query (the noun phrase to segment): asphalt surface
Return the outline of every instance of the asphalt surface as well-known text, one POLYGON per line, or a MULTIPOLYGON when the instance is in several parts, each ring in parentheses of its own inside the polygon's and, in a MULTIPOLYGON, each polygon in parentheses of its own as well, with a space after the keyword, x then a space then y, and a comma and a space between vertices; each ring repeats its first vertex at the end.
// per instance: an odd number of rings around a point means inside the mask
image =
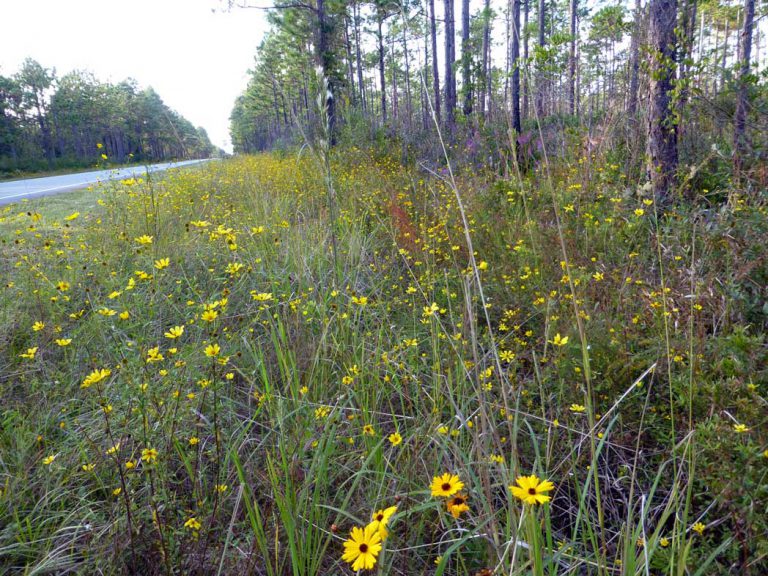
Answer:
POLYGON ((159 171, 202 163, 209 160, 191 160, 185 161, 155 164, 151 165, 109 170, 103 170, 73 174, 28 179, 5 182, 0 182, 0 205, 43 196, 51 195, 83 188, 95 184, 111 180, 144 177, 148 172, 153 173, 159 171))

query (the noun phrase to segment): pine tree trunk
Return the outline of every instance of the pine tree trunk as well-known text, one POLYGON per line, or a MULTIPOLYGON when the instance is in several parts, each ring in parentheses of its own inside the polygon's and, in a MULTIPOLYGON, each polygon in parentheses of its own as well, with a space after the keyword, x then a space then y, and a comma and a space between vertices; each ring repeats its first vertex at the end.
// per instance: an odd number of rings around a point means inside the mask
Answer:
POLYGON ((575 87, 576 65, 576 38, 577 32, 576 28, 578 0, 570 0, 570 36, 571 34, 569 49, 569 67, 568 90, 568 108, 570 116, 575 114, 575 104, 576 98, 575 87))
POLYGON ((480 102, 480 112, 485 118, 489 117, 490 102, 491 94, 491 80, 489 71, 490 51, 491 22, 490 15, 490 0, 485 0, 484 7, 484 17, 482 56, 482 77, 483 85, 479 93, 480 102))
POLYGON ((682 32, 682 38, 678 37, 679 49, 678 57, 680 73, 679 74, 679 94, 677 102, 678 125, 678 140, 683 141, 686 124, 683 120, 686 105, 688 100, 690 89, 690 59, 692 58, 693 42, 697 10, 697 0, 684 0, 684 9, 681 26, 682 32))
POLYGON ((520 40, 520 0, 511 0, 511 42, 509 59, 512 76, 510 90, 512 121, 512 127, 517 136, 522 132, 521 125, 520 102, 520 69, 519 62, 520 40))
POLYGON ((730 21, 726 20, 725 34, 720 72, 720 85, 718 93, 724 91, 727 60, 727 56, 730 33, 729 26, 729 22, 730 21))
MULTIPOLYGON (((392 104, 392 116, 395 127, 395 134, 397 130, 397 123, 399 116, 398 84, 397 73, 396 58, 392 58, 391 64, 392 72, 392 89, 393 93, 392 104)), ((390 54, 395 55, 394 44, 394 38, 392 35, 391 39, 390 54)))
POLYGON ((445 14, 445 91, 445 97, 446 119, 448 127, 452 129, 455 123, 456 91, 456 83, 453 68, 455 61, 455 31, 454 0, 444 0, 445 14))
POLYGON ((434 104, 435 112, 438 123, 441 123, 441 99, 440 86, 439 69, 437 55, 437 36, 434 0, 429 0, 430 35, 431 36, 432 58, 433 89, 434 93, 434 104))
POLYGON ((429 45, 431 34, 425 33, 423 37, 424 43, 424 52, 425 56, 423 72, 423 81, 419 81, 421 102, 422 120, 422 127, 425 132, 428 128, 429 124, 429 81, 430 59, 432 56, 429 45))
POLYGON ((348 77, 347 78, 347 83, 350 88, 349 92, 351 101, 354 106, 357 102, 356 92, 353 90, 355 77, 354 68, 354 61, 352 56, 352 52, 349 31, 349 24, 348 15, 345 13, 344 22, 344 37, 346 56, 348 77))
POLYGON ((462 70, 464 97, 463 112, 465 116, 471 115, 473 106, 473 84, 471 76, 471 64, 472 56, 470 48, 470 27, 469 0, 462 0, 462 70))
POLYGON ((383 17, 380 12, 377 17, 378 31, 378 57, 379 64, 381 109, 383 124, 387 124, 386 87, 384 53, 384 45, 382 25, 383 21, 383 17))
POLYGON ((650 92, 647 153, 649 175, 657 200, 662 206, 670 202, 673 187, 675 183, 678 158, 676 125, 673 116, 672 104, 673 81, 675 77, 675 51, 676 43, 675 30, 677 22, 677 0, 650 0, 649 48, 650 52, 650 92))
MULTIPOLYGON (((526 68, 529 72, 523 75, 522 82, 522 119, 527 119, 529 115, 530 87, 530 69, 526 63, 526 68)), ((529 22, 529 14, 530 2, 533 0, 520 0, 524 2, 524 18, 523 27, 521 31, 523 42, 523 59, 527 64, 529 56, 529 40, 527 31, 529 22)))
MULTIPOLYGON (((537 76, 535 104, 535 112, 539 119, 544 115, 545 76, 544 72, 540 69, 537 76)), ((546 13, 546 0, 539 0, 538 9, 538 43, 539 47, 544 48, 546 41, 545 33, 546 13)), ((539 64, 539 68, 543 65, 539 64)))
POLYGON ((363 77, 363 71, 361 51, 360 47, 359 14, 359 6, 357 2, 353 6, 354 22, 355 45, 356 55, 357 79, 360 98, 364 112, 368 108, 367 104, 367 100, 365 96, 365 85, 363 77))
POLYGON ((739 69, 737 101, 734 122, 734 153, 733 158, 735 179, 737 183, 740 181, 743 168, 744 156, 748 148, 748 144, 746 136, 746 123, 748 103, 748 78, 750 74, 751 56, 755 4, 754 0, 745 0, 744 23, 741 38, 739 56, 739 69))
POLYGON ((412 104, 412 100, 410 80, 410 70, 409 57, 406 33, 407 29, 407 23, 404 22, 402 33, 402 40, 405 68, 405 78, 406 100, 406 126, 410 132, 411 126, 412 104))
POLYGON ((639 52, 642 14, 641 7, 641 0, 635 0, 634 23, 630 48, 630 68, 629 72, 630 76, 629 83, 627 109, 627 119, 630 124, 634 125, 636 121, 639 84, 639 52))

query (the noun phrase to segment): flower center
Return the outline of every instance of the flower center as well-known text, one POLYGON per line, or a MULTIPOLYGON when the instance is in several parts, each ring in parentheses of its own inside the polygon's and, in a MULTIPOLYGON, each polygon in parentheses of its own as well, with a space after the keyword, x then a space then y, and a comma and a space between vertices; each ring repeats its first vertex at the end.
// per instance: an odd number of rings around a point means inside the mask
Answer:
POLYGON ((449 491, 451 488, 451 484, 449 483, 443 483, 441 487, 443 491, 449 491))
POLYGON ((361 554, 364 554, 368 552, 368 546, 366 543, 362 543, 359 547, 359 550, 361 554))
POLYGON ((532 487, 528 489, 528 493, 531 495, 536 495, 537 493, 536 488, 532 487))
POLYGON ((378 514, 375 518, 375 520, 380 522, 384 519, 384 515, 382 514, 378 514))
POLYGON ((456 506, 460 506, 464 504, 465 503, 464 499, 460 497, 456 497, 455 499, 454 497, 453 504, 456 506))

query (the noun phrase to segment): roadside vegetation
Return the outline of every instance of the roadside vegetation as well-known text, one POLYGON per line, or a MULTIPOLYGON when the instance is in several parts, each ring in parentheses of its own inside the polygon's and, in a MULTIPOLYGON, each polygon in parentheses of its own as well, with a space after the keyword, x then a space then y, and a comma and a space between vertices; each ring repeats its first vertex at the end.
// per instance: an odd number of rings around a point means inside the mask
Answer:
MULTIPOLYGON (((768 342, 768 298, 765 50, 760 51, 765 8, 753 0, 637 1, 634 8, 583 2, 508 2, 479 8, 467 0, 438 3, 275 1, 243 93, 233 104, 229 127, 236 158, 0 208, 0 573, 317 576, 351 574, 462 576, 703 576, 768 574, 768 342)), ((55 80, 45 68, 28 60, 17 75, 0 79, 0 172, 22 152, 37 168, 70 158, 86 164, 209 154, 206 133, 169 111, 155 93, 129 82, 106 86, 79 72, 55 80)), ((249 5, 228 0, 222 10, 249 5)))
POLYGON ((0 573, 266 574, 346 574, 369 569, 378 574, 693 574, 764 573, 766 566, 768 439, 765 432, 767 369, 765 290, 768 269, 761 240, 768 234, 765 199, 724 186, 703 202, 661 208, 650 192, 627 185, 623 168, 605 156, 579 152, 521 176, 461 165, 402 162, 400 151, 346 145, 329 152, 327 164, 308 153, 265 153, 169 173, 161 179, 124 181, 73 194, 0 208, 0 573))

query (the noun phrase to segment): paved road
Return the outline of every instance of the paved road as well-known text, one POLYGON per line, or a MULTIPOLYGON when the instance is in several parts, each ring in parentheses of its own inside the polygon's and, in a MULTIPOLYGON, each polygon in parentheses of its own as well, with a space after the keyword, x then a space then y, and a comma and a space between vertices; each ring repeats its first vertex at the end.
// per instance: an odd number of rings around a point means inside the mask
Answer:
POLYGON ((83 188, 96 183, 111 180, 145 176, 147 171, 154 172, 176 167, 187 166, 204 162, 209 160, 192 160, 186 161, 155 164, 147 167, 141 166, 120 169, 106 170, 39 178, 35 178, 6 182, 0 182, 0 205, 27 199, 83 188))

